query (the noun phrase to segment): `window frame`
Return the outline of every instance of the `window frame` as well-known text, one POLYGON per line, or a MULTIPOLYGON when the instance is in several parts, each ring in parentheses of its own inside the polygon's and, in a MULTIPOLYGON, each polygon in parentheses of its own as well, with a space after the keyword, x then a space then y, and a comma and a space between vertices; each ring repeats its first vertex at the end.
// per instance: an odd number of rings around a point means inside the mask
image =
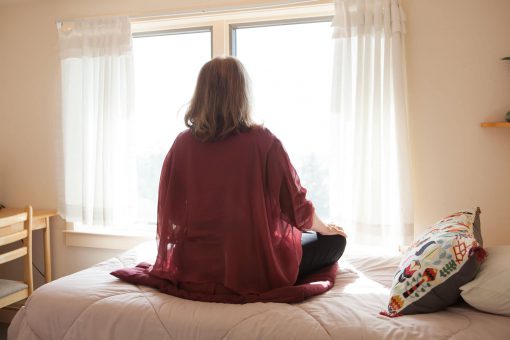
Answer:
POLYGON ((132 38, 135 39, 140 38, 161 36, 174 35, 185 34, 200 33, 209 32, 211 36, 211 51, 210 56, 213 57, 213 48, 212 50, 213 42, 213 30, 212 26, 196 26, 198 27, 193 27, 170 29, 166 29, 146 31, 134 32, 132 34, 132 38))
POLYGON ((333 18, 333 16, 329 15, 327 16, 321 16, 292 18, 279 20, 260 21, 250 22, 231 24, 229 26, 229 55, 233 56, 237 56, 236 35, 236 29, 251 28, 277 26, 290 25, 301 24, 318 23, 331 21, 333 18))
MULTIPOLYGON (((212 26, 207 26, 205 25, 203 26, 184 28, 153 30, 155 31, 134 32, 132 33, 133 43, 133 52, 136 51, 134 39, 139 39, 159 37, 184 36, 188 34, 202 33, 206 33, 210 35, 209 44, 210 42, 210 49, 208 54, 208 58, 212 58, 212 26)), ((139 214, 137 214, 137 218, 133 224, 134 228, 125 228, 130 230, 126 231, 131 233, 132 229, 136 229, 136 226, 147 227, 143 229, 154 229, 154 233, 157 225, 157 216, 155 220, 149 219, 139 219, 141 210, 139 208, 139 214)), ((163 151, 163 155, 166 155, 167 149, 163 151)), ((136 75, 137 70, 135 65, 135 73, 136 75)), ((156 207, 157 205, 157 195, 156 197, 156 207)), ((136 66, 136 56, 135 58, 135 64, 136 66)), ((156 188, 156 195, 157 193, 157 186, 156 188)), ((165 158, 163 156, 162 160, 165 158)), ((138 176, 138 181, 140 178, 138 176)), ((159 183, 159 176, 158 181, 159 183)))
POLYGON ((296 5, 292 6, 249 10, 249 9, 240 10, 222 11, 211 13, 162 17, 133 18, 131 21, 133 36, 149 35, 155 35, 159 32, 173 32, 177 33, 206 28, 211 28, 212 46, 212 57, 232 55, 235 51, 232 45, 233 39, 233 29, 241 27, 252 27, 303 23, 320 22, 327 21, 332 19, 334 15, 334 2, 322 3, 316 4, 296 5))

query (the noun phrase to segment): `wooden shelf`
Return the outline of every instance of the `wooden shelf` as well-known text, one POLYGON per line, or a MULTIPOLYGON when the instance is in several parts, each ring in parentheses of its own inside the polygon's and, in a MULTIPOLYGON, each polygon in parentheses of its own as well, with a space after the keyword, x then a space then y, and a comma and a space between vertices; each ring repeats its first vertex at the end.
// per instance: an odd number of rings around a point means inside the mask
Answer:
POLYGON ((481 127, 505 127, 510 128, 510 122, 482 122, 481 125, 481 127))

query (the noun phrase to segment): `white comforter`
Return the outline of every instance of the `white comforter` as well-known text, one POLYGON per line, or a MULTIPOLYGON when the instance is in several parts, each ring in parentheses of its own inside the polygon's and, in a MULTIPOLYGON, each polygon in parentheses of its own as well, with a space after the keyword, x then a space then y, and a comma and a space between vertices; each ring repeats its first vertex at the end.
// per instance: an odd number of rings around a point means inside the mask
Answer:
POLYGON ((109 275, 110 271, 123 267, 133 266, 142 261, 152 262, 154 244, 145 244, 117 257, 82 271, 47 284, 36 290, 12 322, 8 332, 8 339, 227 339, 485 339, 510 339, 510 318, 478 312, 464 304, 453 307, 438 313, 390 318, 378 314, 385 306, 388 299, 389 287, 398 262, 398 258, 364 257, 341 260, 334 288, 327 293, 298 304, 260 303, 237 305, 188 301, 161 293, 151 288, 125 283, 109 275))

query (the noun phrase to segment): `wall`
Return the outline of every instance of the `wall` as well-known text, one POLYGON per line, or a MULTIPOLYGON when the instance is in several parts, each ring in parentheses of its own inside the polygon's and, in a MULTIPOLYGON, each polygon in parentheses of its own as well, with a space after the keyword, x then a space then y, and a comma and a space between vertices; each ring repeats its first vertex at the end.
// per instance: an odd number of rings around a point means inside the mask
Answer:
MULTIPOLYGON (((504 216, 510 189, 510 180, 506 176, 510 167, 509 147, 510 129, 481 129, 479 123, 485 120, 498 120, 505 111, 510 109, 510 70, 498 59, 510 54, 508 17, 510 2, 505 0, 490 0, 490 6, 483 0, 408 0, 404 2, 408 18, 407 50, 409 85, 409 100, 417 231, 455 209, 480 205, 483 211, 482 220, 485 238, 488 244, 510 243, 510 228, 504 216)), ((23 206, 29 202, 37 208, 56 208, 58 200, 58 185, 59 91, 59 69, 57 36, 55 25, 57 19, 99 15, 160 13, 211 6, 212 1, 200 0, 187 1, 181 0, 97 0, 9 1, 1 0, 0 5, 0 189, 1 199, 10 206, 23 206)), ((70 273, 117 254, 119 251, 64 246, 62 220, 55 220, 52 233, 54 272, 56 277, 70 273)), ((218 7, 271 1, 252 0, 244 1, 224 0, 213 2, 218 7)), ((35 262, 42 268, 40 243, 35 239, 35 262)))
POLYGON ((424 227, 452 211, 466 207, 480 206, 484 240, 489 244, 510 244, 510 223, 507 219, 508 203, 510 199, 510 128, 480 128, 480 121, 503 121, 505 112, 510 111, 510 63, 501 61, 501 57, 510 56, 510 25, 508 19, 510 12, 510 1, 504 0, 408 0, 403 3, 408 17, 407 54, 410 121, 410 133, 412 146, 415 208, 415 230, 419 232, 424 227))

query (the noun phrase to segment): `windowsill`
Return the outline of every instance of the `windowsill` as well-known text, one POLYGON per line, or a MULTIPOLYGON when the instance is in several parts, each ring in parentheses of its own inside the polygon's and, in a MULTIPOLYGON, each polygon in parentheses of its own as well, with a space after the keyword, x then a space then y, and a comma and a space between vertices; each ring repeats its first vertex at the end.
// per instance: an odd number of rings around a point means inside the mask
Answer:
POLYGON ((88 230, 63 230, 66 246, 77 247, 99 248, 106 249, 126 250, 134 247, 143 242, 153 240, 155 239, 155 232, 142 232, 124 231, 112 229, 102 231, 95 229, 88 230))

